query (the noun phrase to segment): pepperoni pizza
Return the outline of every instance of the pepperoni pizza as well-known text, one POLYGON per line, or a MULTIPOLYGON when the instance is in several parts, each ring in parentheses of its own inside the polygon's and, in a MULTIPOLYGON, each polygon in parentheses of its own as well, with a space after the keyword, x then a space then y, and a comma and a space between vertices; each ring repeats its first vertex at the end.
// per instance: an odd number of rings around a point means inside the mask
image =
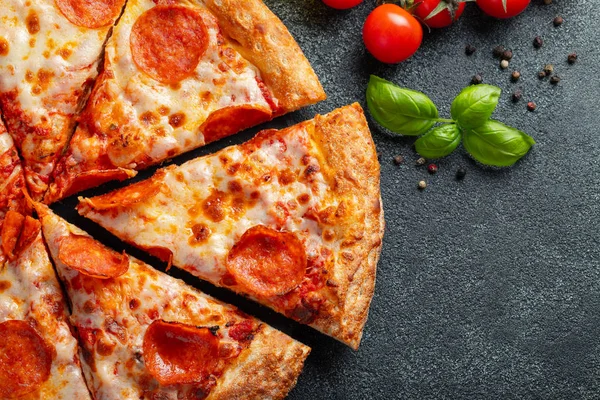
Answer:
POLYGON ((379 166, 374 145, 361 107, 354 104, 286 129, 264 131, 245 144, 230 147, 211 155, 160 170, 151 178, 105 195, 81 200, 78 209, 81 214, 95 221, 119 237, 203 279, 246 295, 302 323, 308 324, 356 349, 359 345, 373 292, 376 266, 381 246, 383 222, 379 188, 379 166))
POLYGON ((280 20, 259 0, 129 0, 119 21, 105 48, 104 69, 98 78, 68 150, 59 163, 54 174, 54 180, 44 201, 49 203, 84 189, 115 179, 121 180, 134 176, 138 170, 323 99, 325 95, 315 74, 299 47, 280 20))
POLYGON ((47 207, 40 204, 35 207, 42 219, 43 231, 59 275, 64 283, 72 305, 72 322, 78 332, 85 374, 93 396, 98 399, 282 399, 294 385, 310 349, 276 330, 250 317, 123 253, 118 253, 93 240, 89 235, 53 214, 47 207))
POLYGON ((2 228, 2 251, 7 253, 8 261, 0 264, 0 398, 39 399, 91 399, 84 380, 78 356, 76 341, 67 322, 67 312, 66 303, 44 245, 40 231, 40 222, 28 216, 24 216, 13 210, 9 210, 0 221, 2 228))
POLYGON ((112 25, 120 14, 126 0, 79 1, 71 0, 0 0, 0 104, 8 129, 23 157, 25 174, 31 195, 39 200, 46 191, 55 164, 68 142, 75 124, 74 118, 80 109, 97 73, 98 60, 104 43, 112 25))

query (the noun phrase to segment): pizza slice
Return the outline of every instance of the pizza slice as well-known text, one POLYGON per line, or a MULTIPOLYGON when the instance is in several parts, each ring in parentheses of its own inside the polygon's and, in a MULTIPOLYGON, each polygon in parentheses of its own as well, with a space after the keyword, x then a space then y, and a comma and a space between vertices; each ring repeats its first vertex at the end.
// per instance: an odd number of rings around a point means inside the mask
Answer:
POLYGON ((0 220, 2 228, 2 252, 7 250, 8 244, 12 244, 8 252, 8 260, 0 264, 0 399, 91 399, 84 380, 78 356, 78 347, 67 322, 67 313, 66 302, 42 240, 39 221, 9 209, 0 220))
POLYGON ((54 181, 44 202, 48 203, 110 180, 121 180, 134 176, 138 170, 284 114, 324 99, 325 95, 315 74, 302 52, 281 21, 259 0, 130 0, 105 49, 104 70, 97 81, 67 152, 61 160, 54 175, 54 181))
POLYGON ((33 1, 11 0, 0 0, 0 104, 8 129, 23 157, 25 174, 33 198, 40 199, 46 191, 55 163, 67 144, 74 127, 74 117, 80 109, 97 73, 98 60, 104 43, 111 27, 121 12, 125 0, 78 1, 74 0, 41 0, 33 1))
POLYGON ((123 253, 118 253, 105 247, 84 232, 53 214, 46 206, 38 205, 37 210, 42 219, 44 236, 72 304, 72 322, 78 332, 85 374, 94 397, 100 399, 279 399, 285 397, 295 383, 310 349, 280 332, 190 287, 181 281, 165 274, 123 253))
POLYGON ((152 178, 98 197, 82 199, 78 207, 80 213, 98 223, 117 236, 203 279, 246 295, 300 322, 308 324, 356 349, 359 344, 374 289, 376 267, 383 233, 383 216, 380 199, 379 166, 374 145, 362 110, 357 103, 286 129, 264 131, 245 144, 230 147, 211 155, 159 170, 152 178))

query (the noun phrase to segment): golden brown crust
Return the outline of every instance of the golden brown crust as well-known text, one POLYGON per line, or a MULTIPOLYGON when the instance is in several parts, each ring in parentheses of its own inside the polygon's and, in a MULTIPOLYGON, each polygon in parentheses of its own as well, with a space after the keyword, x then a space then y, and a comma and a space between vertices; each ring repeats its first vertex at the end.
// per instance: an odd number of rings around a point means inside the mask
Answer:
POLYGON ((338 207, 339 218, 333 228, 338 236, 342 238, 336 261, 332 271, 339 301, 338 313, 334 313, 335 322, 324 319, 317 319, 312 325, 356 349, 359 345, 374 290, 377 264, 381 248, 384 226, 380 194, 380 170, 375 147, 362 108, 355 103, 325 115, 315 117, 315 132, 311 134, 313 142, 320 151, 321 172, 329 183, 334 196, 343 207, 338 207))
POLYGON ((283 399, 294 386, 303 367, 304 361, 310 352, 310 348, 292 339, 286 335, 263 324, 262 329, 255 336, 250 347, 244 351, 219 379, 217 385, 206 400, 235 400, 239 399, 250 400, 254 399, 258 400, 283 399))
POLYGON ((246 58, 259 68, 266 83, 273 92, 284 112, 289 112, 325 99, 326 96, 316 75, 298 45, 282 22, 267 7, 261 0, 208 0, 204 3, 218 18, 221 26, 225 33, 240 44, 236 49, 246 58))

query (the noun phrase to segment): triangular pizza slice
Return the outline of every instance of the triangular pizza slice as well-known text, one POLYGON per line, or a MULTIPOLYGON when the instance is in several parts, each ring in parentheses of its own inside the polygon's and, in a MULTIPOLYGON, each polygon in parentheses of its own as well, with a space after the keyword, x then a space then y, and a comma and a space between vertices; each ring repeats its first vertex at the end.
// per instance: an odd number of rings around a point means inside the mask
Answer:
POLYGON ((72 305, 72 322, 79 335, 85 374, 94 398, 102 399, 282 399, 294 385, 310 349, 278 331, 250 317, 131 257, 105 247, 87 234, 54 214, 46 206, 38 205, 37 210, 42 220, 44 235, 60 277, 64 284, 72 305))
POLYGON ((67 152, 58 165, 51 188, 44 202, 49 203, 84 189, 115 179, 123 180, 136 174, 138 170, 284 114, 324 99, 325 95, 317 77, 299 47, 281 21, 259 0, 131 0, 128 4, 105 48, 104 70, 97 81, 67 152))
POLYGON ((80 109, 97 74, 97 68, 103 45, 112 26, 120 14, 125 0, 78 1, 74 0, 0 0, 0 105, 9 131, 22 155, 27 182, 33 198, 39 199, 44 195, 57 159, 63 151, 73 131, 75 122, 74 118, 80 109))
POLYGON ((250 141, 186 163, 180 166, 171 166, 158 171, 152 178, 102 196, 82 200, 78 207, 80 213, 98 223, 119 237, 205 280, 249 296, 297 321, 308 324, 355 348, 359 345, 374 288, 376 268, 383 232, 383 214, 380 201, 379 166, 374 145, 362 110, 357 103, 286 129, 263 131, 250 141))
POLYGON ((19 213, 10 209, 0 220, 2 236, 2 252, 9 250, 4 263, 0 263, 0 399, 90 399, 89 391, 84 380, 78 355, 78 346, 67 322, 68 313, 65 300, 41 236, 39 221, 19 213))

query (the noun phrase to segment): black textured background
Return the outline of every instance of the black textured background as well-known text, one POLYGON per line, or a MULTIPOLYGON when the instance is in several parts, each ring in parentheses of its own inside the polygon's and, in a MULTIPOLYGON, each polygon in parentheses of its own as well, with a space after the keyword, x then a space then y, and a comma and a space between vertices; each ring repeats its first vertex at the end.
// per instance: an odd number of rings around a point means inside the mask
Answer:
MULTIPOLYGON (((366 108, 364 91, 371 72, 404 86, 426 92, 436 103, 443 117, 448 115, 451 100, 470 81, 472 74, 481 73, 485 82, 503 87, 504 92, 494 117, 529 133, 538 143, 515 167, 500 170, 483 168, 470 160, 462 148, 439 162, 439 172, 431 177, 423 167, 416 167, 412 139, 398 137, 383 131, 370 119, 372 133, 380 155, 383 201, 387 225, 378 272, 376 292, 360 350, 356 352, 317 332, 174 269, 170 273, 262 319, 314 348, 289 399, 584 399, 600 398, 600 205, 600 3, 596 0, 556 0, 548 7, 535 0, 526 12, 513 19, 501 21, 486 17, 471 3, 460 21, 451 28, 426 34, 421 50, 409 61, 392 67, 377 63, 364 49, 361 38, 362 23, 376 2, 369 0, 349 11, 330 10, 318 0, 265 0, 294 35, 319 76, 329 98, 317 105, 278 119, 261 127, 284 127, 358 100, 366 108), (513 49, 514 57, 508 70, 500 70, 490 51, 499 43, 513 49), (553 63, 562 80, 556 87, 536 76, 545 63, 553 63), (510 92, 519 86, 525 92, 519 104, 510 102, 510 92), (457 182, 453 177, 460 165, 468 169, 465 181, 457 182), (544 38, 544 46, 536 51, 531 44, 536 34, 544 38), (580 59, 573 67, 566 63, 567 55, 574 50, 580 59), (523 78, 516 84, 510 82, 512 68, 520 70, 523 78), (552 19, 559 14, 566 20, 560 28, 553 27, 552 19), (403 155, 406 163, 397 167, 391 162, 394 155, 403 155), (539 108, 532 114, 525 109, 528 100, 534 100, 539 108), (470 42, 478 51, 468 58, 463 50, 470 42), (429 185, 422 193, 415 186, 423 178, 429 185)), ((79 217, 73 209, 76 202, 72 197, 54 207, 59 213, 117 249, 124 249, 161 269, 165 266, 143 253, 125 245, 89 221, 79 217)), ((176 164, 250 138, 259 129, 254 129, 176 159, 176 164)), ((112 184, 83 194, 96 194, 121 185, 112 184)), ((145 178, 153 171, 144 171, 138 178, 145 178)))

